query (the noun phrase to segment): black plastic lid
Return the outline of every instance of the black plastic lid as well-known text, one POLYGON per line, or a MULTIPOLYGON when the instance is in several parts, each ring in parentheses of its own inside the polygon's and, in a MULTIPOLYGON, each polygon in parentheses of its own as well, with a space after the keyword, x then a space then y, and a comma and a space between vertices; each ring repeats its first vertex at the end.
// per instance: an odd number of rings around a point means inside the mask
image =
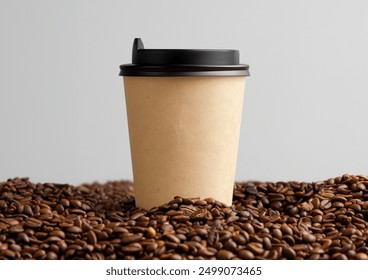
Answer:
POLYGON ((125 64, 120 66, 120 76, 249 76, 249 65, 239 64, 239 50, 224 50, 202 49, 144 49, 143 41, 139 38, 134 39, 132 55, 132 64, 125 64))

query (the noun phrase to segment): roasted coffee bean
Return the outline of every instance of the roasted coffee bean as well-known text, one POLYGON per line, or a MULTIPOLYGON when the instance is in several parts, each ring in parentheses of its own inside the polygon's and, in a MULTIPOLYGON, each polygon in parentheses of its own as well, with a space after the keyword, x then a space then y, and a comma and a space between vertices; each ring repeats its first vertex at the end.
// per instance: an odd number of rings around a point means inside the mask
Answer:
POLYGON ((51 236, 49 237, 45 240, 45 241, 49 243, 54 242, 56 242, 62 240, 60 237, 56 236, 51 236))
POLYGON ((182 223, 190 220, 190 217, 185 215, 178 215, 171 217, 171 221, 172 220, 182 223))
POLYGON ((238 257, 245 260, 253 260, 255 258, 254 254, 250 251, 245 249, 243 249, 238 252, 238 257))
POLYGON ((196 200, 194 203, 194 205, 199 206, 206 206, 207 204, 207 202, 203 200, 196 200))
POLYGON ((216 257, 221 260, 229 260, 233 258, 234 256, 234 255, 231 251, 223 249, 222 249, 217 252, 216 257))
POLYGON ((245 245, 247 241, 245 237, 243 236, 245 235, 239 234, 236 235, 231 238, 238 244, 241 245, 245 245))
POLYGON ((28 204, 26 204, 23 209, 23 214, 25 214, 29 216, 33 216, 33 211, 30 205, 28 204))
POLYGON ((28 235, 24 232, 20 232, 22 233, 19 233, 17 237, 17 241, 21 243, 29 243, 30 241, 28 235))
POLYGON ((285 223, 283 224, 282 224, 281 228, 280 228, 283 234, 286 235, 292 235, 293 233, 292 229, 285 223))
POLYGON ((263 246, 261 243, 251 242, 247 244, 246 248, 250 251, 256 255, 260 255, 263 254, 264 251, 263 246))
POLYGON ((263 245, 266 250, 270 250, 272 249, 272 245, 271 241, 269 237, 264 237, 263 240, 263 245))
POLYGON ((148 253, 156 250, 158 246, 158 244, 156 243, 150 243, 146 245, 145 249, 148 253))
POLYGON ((156 236, 156 231, 153 227, 149 227, 147 230, 146 235, 147 238, 152 238, 156 236))
POLYGON ((76 199, 71 199, 73 200, 70 200, 71 205, 75 207, 80 208, 82 206, 82 202, 81 201, 76 199))
POLYGON ((40 228, 42 225, 42 221, 36 220, 28 220, 25 222, 25 226, 29 228, 40 228))
POLYGON ((20 245, 16 244, 11 244, 9 247, 9 249, 15 252, 19 252, 23 249, 22 248, 20 245))
POLYGON ((274 230, 273 228, 273 233, 274 237, 280 240, 281 240, 281 239, 283 235, 280 229, 276 228, 274 230))
POLYGON ((34 254, 34 258, 37 259, 41 259, 45 257, 46 255, 46 254, 45 250, 37 250, 34 254))
POLYGON ((24 230, 23 226, 18 224, 18 225, 11 226, 9 229, 9 233, 19 233, 24 231, 24 230))
POLYGON ((16 255, 17 254, 13 251, 8 249, 3 250, 1 251, 1 255, 5 257, 7 259, 15 259, 16 255))
POLYGON ((287 258, 288 259, 295 259, 296 255, 295 251, 290 247, 285 246, 284 248, 283 246, 282 252, 283 256, 287 258))
POLYGON ((168 240, 175 243, 180 243, 180 239, 176 236, 172 234, 166 234, 163 236, 165 236, 167 240, 168 240))
POLYGON ((139 234, 132 234, 124 236, 121 238, 121 242, 124 243, 128 243, 137 242, 141 240, 143 236, 141 233, 137 233, 139 234))
POLYGON ((358 253, 355 255, 355 258, 358 260, 368 260, 368 255, 365 253, 360 253, 362 252, 358 253))
POLYGON ((213 246, 219 239, 219 233, 216 231, 210 231, 208 234, 208 238, 207 240, 209 245, 213 246))
POLYGON ((245 230, 251 235, 253 235, 255 233, 254 228, 250 223, 246 223, 240 226, 245 230))
POLYGON ((258 192, 257 188, 254 186, 249 186, 245 188, 245 192, 249 194, 257 194, 258 192))
POLYGON ((341 230, 341 235, 347 236, 351 236, 351 235, 355 234, 356 230, 357 229, 351 228, 345 228, 341 230))
POLYGON ((224 244, 224 247, 223 248, 231 251, 235 253, 236 253, 237 249, 237 244, 231 239, 227 240, 224 244))
POLYGON ((51 260, 57 260, 58 258, 58 256, 55 252, 51 251, 46 254, 46 259, 51 260))
POLYGON ((90 230, 91 231, 88 231, 87 235, 87 239, 88 243, 92 244, 96 244, 97 242, 97 237, 94 231, 90 230))
POLYGON ((130 217, 132 220, 135 220, 144 215, 146 213, 139 211, 135 213, 130 217))
POLYGON ((274 201, 270 203, 270 207, 275 210, 282 210, 282 202, 280 201, 274 201))
POLYGON ((82 233, 82 229, 81 228, 76 226, 71 226, 73 227, 69 227, 65 230, 68 232, 76 234, 81 233, 82 233))
POLYGON ((215 256, 215 255, 217 252, 217 250, 211 247, 205 247, 199 250, 199 254, 200 256, 208 258, 211 257, 215 256))
POLYGON ((311 243, 316 241, 316 239, 315 235, 308 233, 304 233, 303 236, 303 240, 308 243, 311 243))
POLYGON ((53 231, 49 232, 49 236, 57 236, 63 239, 65 238, 65 232, 57 229, 55 230, 51 230, 53 231))

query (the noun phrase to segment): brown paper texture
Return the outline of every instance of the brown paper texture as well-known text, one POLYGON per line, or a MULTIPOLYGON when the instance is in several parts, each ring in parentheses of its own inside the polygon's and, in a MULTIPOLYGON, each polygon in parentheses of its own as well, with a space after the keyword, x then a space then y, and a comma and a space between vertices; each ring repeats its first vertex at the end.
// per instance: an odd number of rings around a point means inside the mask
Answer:
POLYGON ((231 206, 235 175, 244 93, 245 77, 124 77, 124 82, 132 160, 132 164, 137 206, 148 209, 168 202, 176 196, 191 198, 197 197, 202 198, 212 197, 231 206))

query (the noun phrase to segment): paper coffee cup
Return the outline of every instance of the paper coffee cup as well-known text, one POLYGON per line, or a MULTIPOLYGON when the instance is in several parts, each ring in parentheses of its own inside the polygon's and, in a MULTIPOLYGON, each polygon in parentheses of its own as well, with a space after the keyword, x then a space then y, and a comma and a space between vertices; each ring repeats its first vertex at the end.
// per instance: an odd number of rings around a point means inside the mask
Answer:
POLYGON ((136 206, 148 209, 168 202, 176 196, 191 198, 197 197, 202 199, 211 197, 231 206, 235 176, 244 93, 245 77, 249 75, 249 66, 239 64, 239 52, 234 50, 145 50, 140 39, 135 39, 133 46, 133 64, 120 65, 124 83, 135 192, 136 206))

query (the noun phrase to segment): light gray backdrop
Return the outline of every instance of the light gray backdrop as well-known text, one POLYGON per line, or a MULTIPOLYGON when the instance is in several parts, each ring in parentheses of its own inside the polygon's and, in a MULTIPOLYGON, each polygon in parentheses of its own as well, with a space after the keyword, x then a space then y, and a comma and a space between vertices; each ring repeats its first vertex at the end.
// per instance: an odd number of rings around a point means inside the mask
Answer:
POLYGON ((0 181, 15 176, 30 176, 33 181, 49 181, 74 183, 123 179, 132 179, 126 112, 121 78, 118 74, 118 65, 130 62, 133 37, 141 37, 147 48, 232 48, 241 50, 241 62, 251 64, 251 76, 247 81, 238 161, 237 180, 295 180, 314 181, 349 173, 368 175, 368 1, 313 0, 299 1, 290 0, 176 1, 170 0, 110 1, 0 0, 0 181))

